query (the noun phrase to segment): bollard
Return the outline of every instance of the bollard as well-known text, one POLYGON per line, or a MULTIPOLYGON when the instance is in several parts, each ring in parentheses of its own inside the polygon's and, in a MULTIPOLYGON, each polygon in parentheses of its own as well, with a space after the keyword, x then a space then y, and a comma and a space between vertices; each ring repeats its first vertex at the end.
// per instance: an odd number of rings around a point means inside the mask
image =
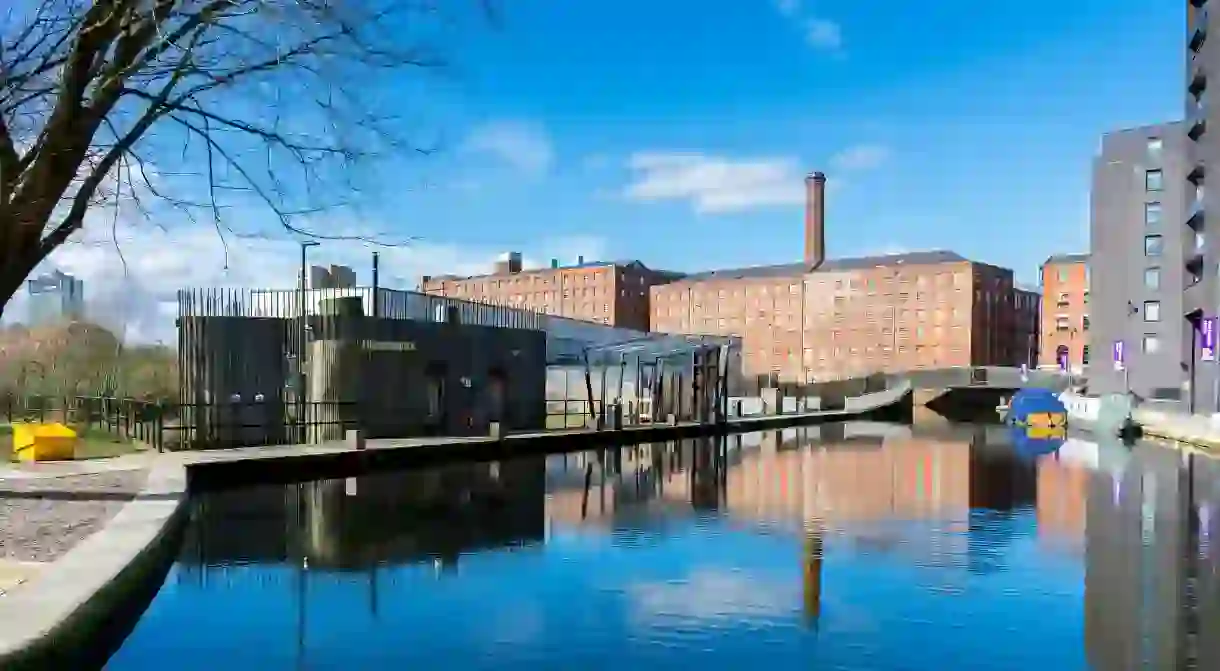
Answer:
POLYGON ((506 432, 503 424, 499 421, 493 421, 489 423, 489 434, 492 438, 501 439, 504 437, 506 432))
POLYGON ((357 450, 364 450, 366 446, 364 434, 360 429, 351 429, 346 432, 346 441, 348 449, 357 450))

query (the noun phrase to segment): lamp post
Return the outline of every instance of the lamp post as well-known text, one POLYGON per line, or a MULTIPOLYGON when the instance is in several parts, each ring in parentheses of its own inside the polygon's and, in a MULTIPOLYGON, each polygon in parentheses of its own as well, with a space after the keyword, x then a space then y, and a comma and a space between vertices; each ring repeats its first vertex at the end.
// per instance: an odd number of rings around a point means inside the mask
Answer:
POLYGON ((299 411, 298 420, 301 432, 300 442, 305 443, 306 424, 307 396, 305 387, 306 379, 306 351, 307 315, 306 303, 307 287, 307 249, 321 245, 316 241, 307 240, 300 243, 301 254, 300 259, 299 320, 297 358, 297 394, 299 411))

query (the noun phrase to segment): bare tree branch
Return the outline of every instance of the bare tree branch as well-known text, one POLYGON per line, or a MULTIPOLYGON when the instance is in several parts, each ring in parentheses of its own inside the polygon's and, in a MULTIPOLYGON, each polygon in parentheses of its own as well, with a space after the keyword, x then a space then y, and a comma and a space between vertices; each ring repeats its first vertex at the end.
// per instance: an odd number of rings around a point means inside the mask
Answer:
POLYGON ((442 5, 434 0, 15 0, 15 5, 0 12, 0 312, 27 275, 54 250, 74 238, 96 208, 127 205, 158 225, 168 209, 194 221, 207 216, 221 236, 234 231, 225 214, 256 201, 270 210, 284 232, 339 240, 342 232, 312 231, 300 223, 302 216, 347 203, 356 189, 351 180, 356 165, 402 151, 428 155, 431 149, 403 135, 402 107, 412 99, 398 91, 413 82, 403 74, 438 71, 447 63, 439 46, 464 17, 496 19, 490 0, 442 5))

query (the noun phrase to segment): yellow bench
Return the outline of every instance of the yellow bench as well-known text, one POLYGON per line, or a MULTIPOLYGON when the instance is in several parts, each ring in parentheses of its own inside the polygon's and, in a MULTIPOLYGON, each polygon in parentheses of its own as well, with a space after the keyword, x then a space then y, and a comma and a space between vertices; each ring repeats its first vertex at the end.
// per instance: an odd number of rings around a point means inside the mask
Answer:
POLYGON ((28 462, 70 460, 75 459, 78 437, 75 431, 61 423, 13 423, 12 428, 12 453, 20 461, 28 462))

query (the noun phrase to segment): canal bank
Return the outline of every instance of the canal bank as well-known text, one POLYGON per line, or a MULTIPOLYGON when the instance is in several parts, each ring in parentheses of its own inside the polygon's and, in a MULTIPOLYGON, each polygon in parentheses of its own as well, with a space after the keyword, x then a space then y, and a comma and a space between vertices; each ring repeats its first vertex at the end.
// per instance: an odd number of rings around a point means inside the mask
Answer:
MULTIPOLYGON (((40 570, 34 578, 7 591, 0 598, 0 669, 25 670, 96 668, 110 653, 99 641, 120 642, 155 593, 177 550, 179 535, 186 517, 186 469, 172 460, 152 460, 143 489, 102 527, 40 570)), ((63 491, 64 496, 82 496, 63 491)))
POLYGON ((372 472, 416 468, 468 461, 495 461, 516 457, 668 441, 860 419, 899 421, 910 417, 911 389, 905 385, 848 399, 843 409, 736 417, 717 423, 680 422, 658 423, 612 429, 559 430, 510 434, 504 436, 362 440, 349 434, 349 439, 314 445, 274 446, 211 451, 174 453, 167 458, 180 458, 187 467, 190 490, 238 487, 259 484, 299 482, 331 477, 350 477, 372 472))
MULTIPOLYGON (((1158 403, 1153 402, 1136 406, 1130 409, 1130 417, 1141 429, 1143 436, 1179 446, 1185 446, 1214 454, 1220 454, 1220 418, 1214 415, 1187 414, 1178 410, 1176 404, 1158 403)), ((1096 434, 1108 433, 1115 417, 1126 413, 1125 408, 1106 408, 1106 401, 1101 398, 1065 392, 1060 397, 1068 412, 1069 420, 1074 427, 1096 434)))
POLYGON ((98 642, 119 642, 159 587, 178 544, 189 491, 356 476, 379 471, 402 470, 462 462, 487 462, 519 457, 777 429, 858 419, 895 420, 910 415, 911 390, 907 385, 848 399, 843 409, 732 418, 718 423, 662 423, 614 429, 553 431, 498 436, 365 441, 354 431, 347 440, 319 444, 148 454, 148 479, 144 489, 102 528, 44 570, 37 578, 0 597, 0 669, 93 668, 93 660, 109 653, 98 642))

